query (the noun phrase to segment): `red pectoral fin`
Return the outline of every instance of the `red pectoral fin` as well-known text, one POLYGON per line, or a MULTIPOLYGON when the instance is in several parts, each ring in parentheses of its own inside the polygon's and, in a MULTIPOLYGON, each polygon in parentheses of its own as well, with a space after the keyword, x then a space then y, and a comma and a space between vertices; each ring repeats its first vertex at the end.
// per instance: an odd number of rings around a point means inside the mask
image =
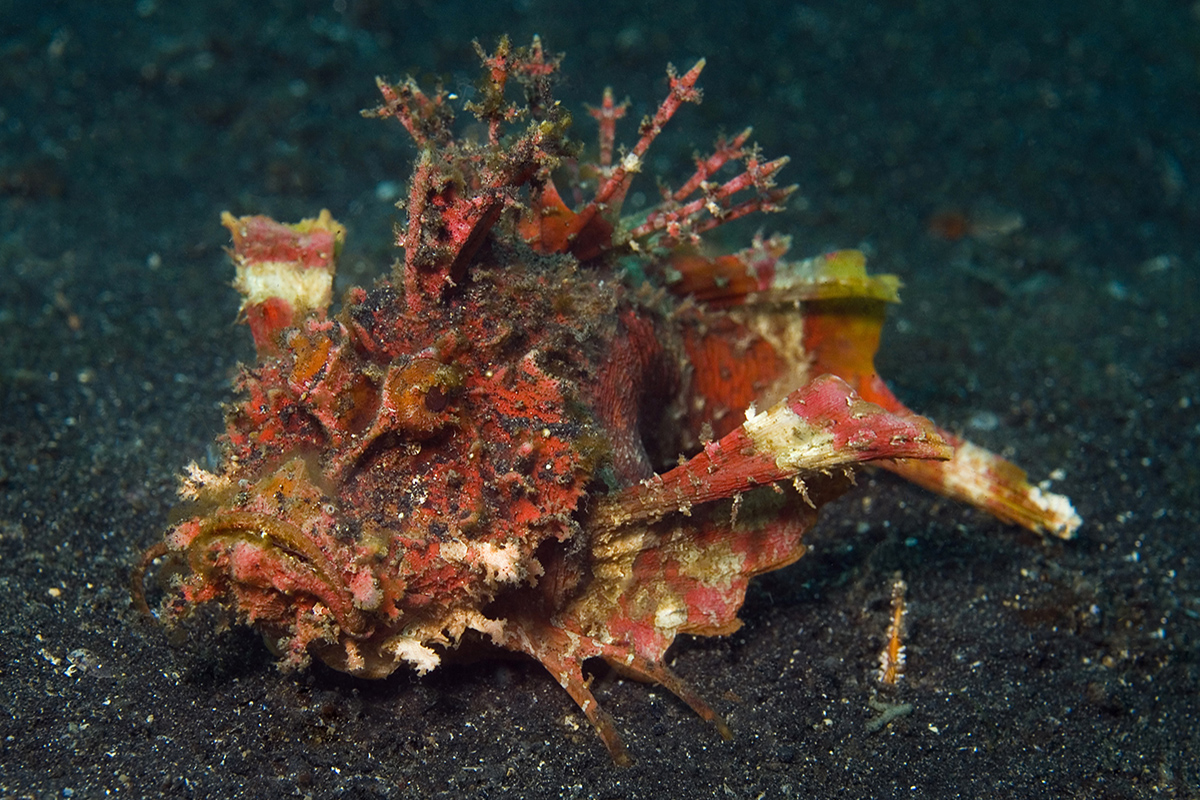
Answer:
POLYGON ((608 531, 634 524, 656 521, 673 512, 689 512, 692 506, 726 498, 772 482, 853 466, 866 461, 901 458, 948 459, 953 451, 934 430, 930 422, 909 412, 895 414, 860 399, 843 380, 827 374, 790 393, 786 398, 762 413, 749 415, 743 425, 717 441, 706 444, 701 452, 678 467, 602 499, 590 522, 593 530, 608 531))

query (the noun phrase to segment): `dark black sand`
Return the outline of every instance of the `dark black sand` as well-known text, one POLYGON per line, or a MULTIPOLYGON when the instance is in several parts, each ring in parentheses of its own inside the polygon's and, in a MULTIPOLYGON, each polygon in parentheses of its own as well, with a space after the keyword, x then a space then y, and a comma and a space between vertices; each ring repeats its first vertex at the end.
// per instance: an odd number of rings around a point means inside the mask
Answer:
POLYGON ((0 790, 3 797, 857 797, 1194 797, 1200 795, 1200 480, 1198 72, 1200 9, 1187 2, 892 2, 732 3, 592 4, 588 16, 540 0, 471 4, 342 0, 336 3, 9 2, 0 3, 0 790), (566 57, 562 101, 579 110, 609 83, 643 114, 664 94, 664 66, 708 56, 703 107, 684 109, 652 166, 678 182, 693 149, 751 123, 767 153, 794 156, 783 178, 802 187, 790 212, 754 223, 793 234, 797 255, 845 245, 869 248, 874 270, 899 273, 907 285, 887 332, 879 366, 909 404, 1005 453, 1073 499, 1086 522, 1076 542, 1047 542, 878 474, 828 512, 799 564, 756 582, 736 636, 678 644, 673 664, 727 715, 737 737, 728 744, 667 693, 599 674, 596 692, 616 718, 637 764, 617 770, 566 695, 535 663, 496 661, 367 684, 327 671, 280 675, 255 634, 204 632, 176 644, 132 613, 126 585, 130 565, 165 529, 181 465, 207 458, 235 362, 252 356, 248 333, 235 318, 220 210, 296 219, 326 206, 351 229, 342 282, 370 282, 389 265, 392 209, 376 192, 406 178, 411 149, 399 127, 358 117, 375 102, 373 76, 411 74, 467 91, 477 72, 471 37, 490 43, 507 30, 520 44, 536 32, 566 57), (912 703, 911 713, 872 733, 874 670, 887 618, 889 580, 902 569, 911 601, 908 675, 888 701, 912 703), (929 219, 943 210, 963 211, 976 226, 958 241, 929 234, 929 219))

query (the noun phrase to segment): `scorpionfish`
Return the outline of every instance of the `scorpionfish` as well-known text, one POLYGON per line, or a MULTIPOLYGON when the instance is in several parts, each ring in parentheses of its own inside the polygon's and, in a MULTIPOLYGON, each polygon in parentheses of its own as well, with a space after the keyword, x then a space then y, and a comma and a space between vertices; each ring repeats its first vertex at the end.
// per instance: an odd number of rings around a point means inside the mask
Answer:
POLYGON ((135 570, 135 602, 146 611, 144 572, 162 556, 175 562, 158 616, 175 623, 202 604, 217 604, 260 633, 285 666, 299 668, 316 658, 338 671, 378 679, 405 665, 424 675, 469 638, 540 661, 576 702, 619 764, 629 759, 613 721, 596 702, 582 664, 599 657, 623 674, 666 687, 728 737, 722 718, 664 662, 679 633, 708 636, 732 633, 751 577, 796 562, 820 507, 848 489, 858 466, 869 462, 1029 529, 1070 538, 1080 521, 1067 499, 1032 487, 1019 468, 912 413, 891 394, 872 366, 886 305, 897 300, 898 279, 866 272, 862 253, 848 250, 788 261, 786 236, 757 237, 739 253, 713 255, 704 234, 727 220, 780 208, 793 188, 774 184, 787 159, 765 160, 744 131, 697 160, 693 176, 647 211, 622 217, 623 201, 655 138, 682 105, 699 101, 700 62, 682 75, 668 68, 669 95, 640 125, 634 146, 614 150, 615 127, 628 108, 608 91, 595 109, 600 141, 588 157, 568 137, 571 117, 550 95, 560 58, 502 39, 492 54, 477 46, 484 74, 467 108, 478 119, 475 138, 455 135, 455 96, 377 80, 384 103, 363 115, 399 121, 418 150, 396 239, 404 255, 372 289, 352 288, 331 312, 334 271, 346 230, 326 211, 296 224, 225 214, 242 309, 257 348, 257 363, 240 368, 217 468, 187 467, 178 520, 135 570))

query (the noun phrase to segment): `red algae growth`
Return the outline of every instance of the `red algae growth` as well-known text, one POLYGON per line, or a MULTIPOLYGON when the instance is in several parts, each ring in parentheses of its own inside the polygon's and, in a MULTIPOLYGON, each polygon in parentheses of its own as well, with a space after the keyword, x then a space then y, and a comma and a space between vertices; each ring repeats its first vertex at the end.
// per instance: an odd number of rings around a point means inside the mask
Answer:
POLYGON ((669 68, 669 93, 629 149, 615 148, 615 128, 626 109, 608 92, 593 113, 601 132, 593 161, 569 138, 570 116, 550 95, 558 64, 535 39, 529 48, 478 49, 485 68, 477 96, 464 107, 482 122, 480 140, 456 137, 452 96, 379 80, 383 104, 366 115, 400 122, 419 147, 396 241, 403 253, 388 281, 348 291, 336 313, 331 310, 333 276, 346 231, 326 212, 297 224, 223 215, 258 363, 241 369, 216 471, 187 467, 180 520, 134 571, 134 599, 145 610, 145 572, 160 558, 176 561, 159 616, 172 625, 201 605, 214 602, 259 631, 285 667, 302 668, 313 658, 353 675, 380 679, 404 665, 423 675, 472 639, 539 660, 578 704, 618 763, 629 760, 613 721, 596 702, 583 663, 599 657, 625 675, 663 685, 728 737, 723 719, 664 662, 678 634, 723 635, 736 630, 749 579, 797 561, 820 507, 848 489, 858 466, 869 462, 1029 529, 1068 539, 1081 523, 1067 500, 1032 487, 1019 468, 912 413, 891 394, 872 366, 887 303, 897 301, 898 279, 867 274, 862 253, 844 251, 787 261, 787 237, 759 238, 734 255, 712 255, 703 234, 731 218, 778 209, 792 189, 774 183, 786 159, 764 160, 744 131, 696 161, 694 175, 645 214, 621 216, 623 199, 657 135, 684 104, 698 102, 702 61, 681 75, 669 68))

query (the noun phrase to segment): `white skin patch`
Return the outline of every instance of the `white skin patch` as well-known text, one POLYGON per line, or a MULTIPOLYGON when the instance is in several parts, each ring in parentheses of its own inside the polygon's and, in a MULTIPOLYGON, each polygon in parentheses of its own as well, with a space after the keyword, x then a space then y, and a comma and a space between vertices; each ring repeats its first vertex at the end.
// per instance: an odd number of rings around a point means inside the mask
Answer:
POLYGON ((520 581, 524 574, 521 564, 520 548, 514 542, 501 547, 491 543, 478 543, 475 548, 475 554, 478 560, 485 568, 489 581, 497 581, 501 583, 514 583, 520 581))
POLYGON ((318 268, 303 268, 288 262, 262 262, 258 263, 240 263, 236 265, 235 288, 245 296, 244 305, 256 305, 272 298, 280 298, 290 303, 296 311, 327 308, 331 302, 333 275, 331 271, 318 268))
POLYGON ((478 568, 482 568, 488 581, 492 583, 516 583, 522 580, 526 574, 521 561, 520 547, 514 542, 499 546, 489 542, 473 543, 458 541, 450 541, 439 544, 439 554, 447 563, 465 563, 478 568))
POLYGON ((1051 520, 1051 527, 1059 536, 1072 533, 1082 524, 1082 520, 1067 497, 1059 494, 1045 492, 1035 486, 1030 489, 1030 497, 1034 504, 1046 511, 1051 520))
POLYGON ((490 619, 475 611, 463 611, 464 622, 464 627, 477 631, 487 636, 496 644, 502 646, 505 638, 504 620, 500 619, 496 620, 490 619))
POLYGON ((781 470, 791 473, 807 470, 814 470, 846 463, 847 458, 834 447, 834 438, 832 434, 819 431, 798 415, 785 403, 779 403, 767 411, 748 418, 743 425, 743 429, 759 452, 775 456, 776 464, 781 470))
POLYGON ((467 543, 460 541, 448 541, 439 544, 438 554, 447 562, 462 562, 467 559, 468 551, 467 543))
POLYGON ((656 610, 654 621, 655 626, 660 629, 667 629, 671 630, 676 629, 686 623, 688 617, 686 608, 674 605, 665 605, 656 610))
POLYGON ((181 479, 181 483, 178 493, 184 500, 194 500, 198 499, 200 492, 209 487, 222 488, 231 484, 231 478, 226 475, 216 475, 201 468, 194 460, 185 467, 187 475, 181 479))
POLYGON ((401 636, 390 638, 384 645, 384 649, 388 651, 414 668, 418 675, 424 675, 438 666, 440 662, 440 658, 436 652, 415 639, 401 636))

